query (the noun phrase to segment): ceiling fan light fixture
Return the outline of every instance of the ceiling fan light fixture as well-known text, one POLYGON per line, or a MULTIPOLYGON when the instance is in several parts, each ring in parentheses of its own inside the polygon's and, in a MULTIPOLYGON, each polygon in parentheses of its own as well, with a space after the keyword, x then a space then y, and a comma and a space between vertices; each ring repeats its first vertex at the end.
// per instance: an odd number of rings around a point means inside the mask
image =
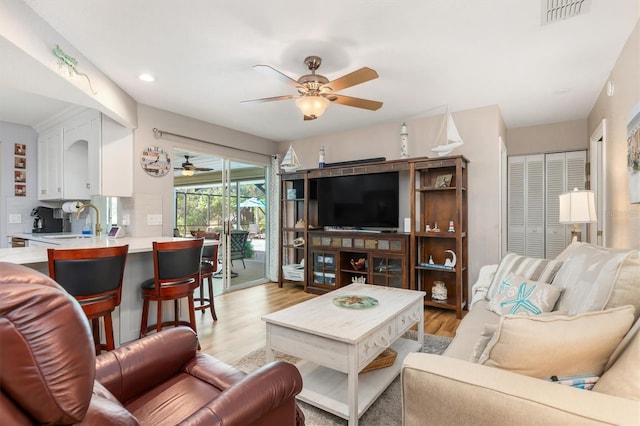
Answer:
POLYGON ((190 169, 184 169, 181 171, 181 175, 186 176, 193 176, 195 173, 195 171, 190 169))
POLYGON ((323 115, 323 114, 330 103, 330 101, 324 97, 320 96, 304 96, 299 98, 295 101, 296 105, 302 112, 306 116, 317 118, 323 115))

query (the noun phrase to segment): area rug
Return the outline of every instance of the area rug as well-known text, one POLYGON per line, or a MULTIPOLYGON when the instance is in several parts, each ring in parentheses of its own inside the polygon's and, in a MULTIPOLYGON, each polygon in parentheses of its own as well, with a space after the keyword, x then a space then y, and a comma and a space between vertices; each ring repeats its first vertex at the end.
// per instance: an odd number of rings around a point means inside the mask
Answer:
MULTIPOLYGON (((398 376, 362 416, 359 421, 360 426, 386 426, 401 425, 401 394, 400 377, 398 376)), ((338 417, 301 401, 297 401, 305 415, 306 425, 311 426, 321 426, 348 425, 347 420, 338 417)), ((265 364, 265 350, 263 348, 251 353, 230 364, 246 372, 250 372, 265 364)), ((426 334, 422 352, 440 354, 446 349, 452 338, 426 334)), ((294 364, 300 360, 289 355, 276 352, 276 359, 286 361, 294 364)), ((409 331, 404 337, 415 339, 416 333, 409 331)))

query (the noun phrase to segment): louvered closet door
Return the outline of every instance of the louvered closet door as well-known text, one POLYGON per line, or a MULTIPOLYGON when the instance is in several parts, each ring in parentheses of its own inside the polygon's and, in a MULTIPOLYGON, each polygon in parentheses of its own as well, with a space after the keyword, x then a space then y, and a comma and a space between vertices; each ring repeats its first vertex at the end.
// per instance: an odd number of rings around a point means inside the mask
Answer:
POLYGON ((507 241, 507 250, 514 253, 525 254, 525 183, 526 159, 523 155, 519 157, 508 157, 507 166, 508 166, 507 221, 508 228, 507 241))
POLYGON ((530 156, 514 156, 508 158, 508 226, 507 247, 508 251, 524 255, 536 257, 543 257, 544 251, 544 155, 532 155, 530 156))
POLYGON ((566 191, 566 162, 565 153, 546 154, 546 201, 547 207, 546 216, 547 230, 546 241, 546 257, 553 260, 566 246, 566 225, 559 224, 559 195, 566 191))
MULTIPOLYGON (((586 189, 586 151, 578 151, 574 152, 566 152, 567 182, 566 190, 570 191, 577 187, 580 191, 586 189)), ((587 224, 579 224, 579 227, 583 242, 587 242, 587 224)), ((571 242, 571 231, 573 227, 572 225, 565 225, 566 231, 565 241, 568 246, 571 242)))
POLYGON ((534 155, 532 156, 527 156, 527 189, 526 198, 527 202, 526 215, 526 237, 525 254, 528 256, 542 258, 544 257, 545 243, 545 203, 544 192, 545 188, 544 183, 544 155, 534 155))
MULTIPOLYGON (((574 226, 559 224, 559 194, 575 189, 585 189, 585 175, 586 151, 575 151, 550 154, 546 154, 546 243, 545 252, 546 258, 553 259, 571 243, 571 231, 574 226)), ((586 225, 581 223, 580 227, 584 241, 586 241, 586 225)))

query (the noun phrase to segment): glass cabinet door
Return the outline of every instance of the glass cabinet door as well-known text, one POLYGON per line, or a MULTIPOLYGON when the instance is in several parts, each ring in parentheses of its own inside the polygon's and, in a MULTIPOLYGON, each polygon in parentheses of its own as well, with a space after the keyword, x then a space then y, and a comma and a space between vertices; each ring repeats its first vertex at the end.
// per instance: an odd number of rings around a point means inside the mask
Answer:
POLYGON ((403 257, 381 256, 373 256, 373 274, 372 282, 374 285, 378 285, 399 288, 405 288, 406 285, 403 286, 403 257))
POLYGON ((333 289, 336 285, 336 268, 337 258, 336 253, 330 252, 316 252, 314 251, 312 255, 313 261, 313 283, 316 285, 333 289))

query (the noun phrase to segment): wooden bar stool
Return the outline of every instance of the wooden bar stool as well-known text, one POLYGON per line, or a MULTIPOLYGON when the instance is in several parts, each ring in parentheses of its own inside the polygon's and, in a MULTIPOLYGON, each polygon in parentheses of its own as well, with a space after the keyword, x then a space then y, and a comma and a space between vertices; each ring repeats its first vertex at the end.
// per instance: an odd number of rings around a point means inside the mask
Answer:
POLYGON ((79 302, 85 314, 92 324, 93 336, 97 355, 103 350, 109 351, 115 349, 111 312, 120 305, 121 299, 123 275, 128 251, 128 245, 113 247, 74 249, 48 249, 48 265, 50 277, 56 281, 79 302), (105 343, 101 343, 99 318, 104 320, 105 343))
MULTIPOLYGON (((216 244, 214 245, 204 245, 202 250, 201 269, 201 279, 199 289, 199 297, 194 297, 195 307, 195 311, 203 311, 210 308, 211 315, 214 321, 217 321, 217 316, 215 311, 213 287, 213 275, 216 271, 217 267, 219 246, 216 244), (208 295, 205 294, 205 280, 207 280, 208 286, 208 295)), ((207 232, 196 232, 194 237, 215 240, 219 240, 220 234, 207 232)))
POLYGON ((186 325, 196 331, 194 300, 194 290, 200 283, 201 254, 203 245, 203 239, 181 241, 159 242, 153 242, 154 277, 146 280, 141 285, 143 301, 143 306, 140 331, 140 337, 144 336, 152 330, 161 331, 164 326, 171 326, 186 325), (174 321, 162 321, 163 316, 162 301, 174 300, 174 321), (189 321, 180 321, 178 305, 180 298, 188 298, 189 321), (155 324, 148 325, 149 302, 157 302, 157 320, 155 324))

